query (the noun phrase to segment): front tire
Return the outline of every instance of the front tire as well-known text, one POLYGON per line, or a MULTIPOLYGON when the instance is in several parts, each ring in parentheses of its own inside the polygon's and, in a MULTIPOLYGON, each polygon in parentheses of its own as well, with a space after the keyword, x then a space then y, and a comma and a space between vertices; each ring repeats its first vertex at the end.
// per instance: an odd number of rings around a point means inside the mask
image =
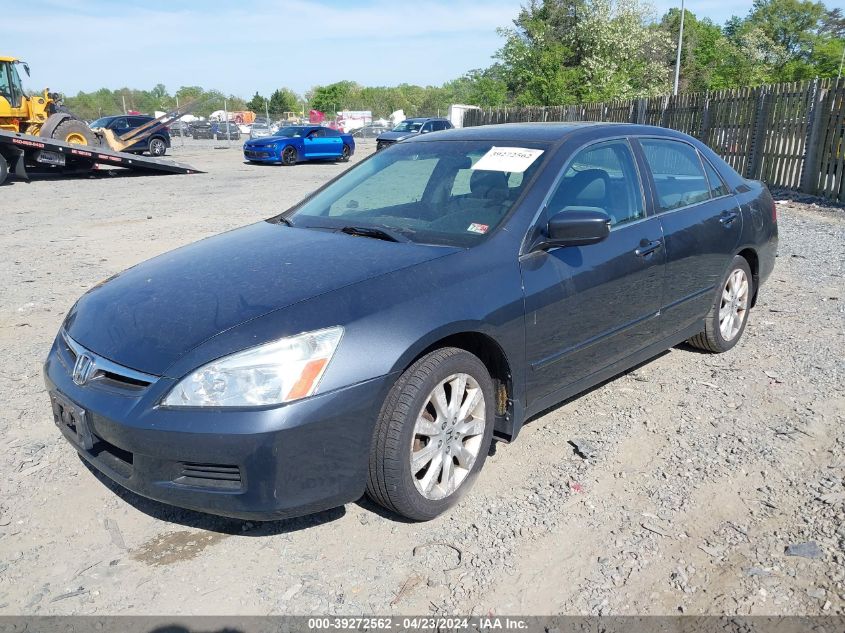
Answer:
POLYGON ((379 504, 407 518, 419 521, 430 520, 451 508, 472 485, 486 458, 492 440, 495 410, 493 382, 484 364, 475 356, 459 348, 442 348, 421 358, 403 373, 387 396, 376 425, 369 461, 368 495, 379 504))
POLYGON ((287 166, 292 166, 296 164, 297 160, 297 153, 295 147, 289 146, 283 150, 281 158, 282 165, 287 166))
POLYGON ((8 176, 9 167, 7 162, 5 158, 0 154, 0 185, 2 185, 6 180, 8 176))
POLYGON ((740 340, 747 324, 754 290, 754 282, 750 267, 746 259, 740 256, 735 256, 728 271, 719 287, 717 295, 705 321, 705 330, 688 340, 689 344, 699 349, 713 353, 723 353, 733 348, 740 340))
POLYGON ((67 119, 56 127, 52 134, 52 138, 71 144, 86 146, 96 146, 98 143, 94 133, 84 122, 74 119, 67 119))

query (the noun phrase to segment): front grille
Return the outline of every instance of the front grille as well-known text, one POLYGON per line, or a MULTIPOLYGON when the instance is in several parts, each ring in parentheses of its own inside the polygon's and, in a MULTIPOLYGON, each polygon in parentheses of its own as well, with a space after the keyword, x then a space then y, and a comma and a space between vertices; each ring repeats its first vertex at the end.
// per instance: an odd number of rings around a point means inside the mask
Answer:
POLYGON ((249 158, 263 158, 269 156, 270 154, 269 152, 265 151, 245 150, 244 153, 249 158))
POLYGON ((156 381, 157 377, 124 367, 99 356, 88 350, 75 341, 63 329, 62 334, 65 344, 60 351, 68 370, 72 373, 74 365, 78 356, 83 353, 92 358, 95 370, 90 380, 107 384, 124 389, 136 391, 147 387, 156 381))
POLYGON ((391 141, 377 141, 377 151, 385 148, 393 144, 393 142, 391 141))
POLYGON ((240 468, 236 465, 189 463, 183 463, 180 475, 173 482, 185 485, 224 490, 238 490, 242 486, 240 468))

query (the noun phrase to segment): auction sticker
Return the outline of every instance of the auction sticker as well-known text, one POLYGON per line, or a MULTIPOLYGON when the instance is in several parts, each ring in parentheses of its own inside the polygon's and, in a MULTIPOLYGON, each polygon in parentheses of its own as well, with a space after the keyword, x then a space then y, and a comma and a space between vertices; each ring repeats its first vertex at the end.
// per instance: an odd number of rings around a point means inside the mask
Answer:
POLYGON ((469 232, 480 234, 486 234, 489 229, 489 225, 477 223, 471 223, 467 229, 468 233, 469 232))
POLYGON ((511 147, 496 147, 494 146, 471 167, 472 170, 498 171, 512 173, 523 173, 545 150, 511 147))

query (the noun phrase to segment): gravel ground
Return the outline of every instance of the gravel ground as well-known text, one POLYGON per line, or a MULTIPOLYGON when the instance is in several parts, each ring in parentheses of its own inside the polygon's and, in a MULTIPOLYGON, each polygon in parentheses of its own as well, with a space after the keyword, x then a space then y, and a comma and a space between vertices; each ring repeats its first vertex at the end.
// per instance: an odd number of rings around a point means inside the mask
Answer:
MULTIPOLYGON (((87 468, 54 429, 39 368, 65 312, 82 291, 120 270, 168 249, 275 214, 347 166, 339 164, 311 164, 285 168, 244 165, 238 147, 214 150, 215 142, 177 142, 172 155, 209 173, 189 176, 46 179, 0 187, 0 343, 2 347, 0 439, 0 614, 357 614, 361 613, 782 614, 845 614, 845 400, 843 396, 845 232, 844 211, 792 196, 779 196, 780 256, 740 345, 725 355, 709 356, 681 346, 531 421, 514 445, 496 445, 471 495, 452 513, 424 525, 401 522, 365 500, 309 517, 265 524, 224 519, 168 507, 123 491, 87 468)), ((373 149, 369 144, 360 147, 356 160, 373 149)))

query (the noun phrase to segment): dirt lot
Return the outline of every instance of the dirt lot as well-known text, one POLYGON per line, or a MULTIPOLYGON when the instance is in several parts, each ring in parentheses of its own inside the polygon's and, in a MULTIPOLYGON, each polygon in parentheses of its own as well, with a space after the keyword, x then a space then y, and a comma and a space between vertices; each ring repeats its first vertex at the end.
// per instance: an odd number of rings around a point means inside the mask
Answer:
POLYGON ((792 614, 845 613, 845 396, 842 384, 845 353, 845 211, 789 200, 780 203, 781 256, 740 345, 725 356, 708 356, 682 346, 530 422, 514 445, 497 445, 469 498, 450 514, 427 524, 408 524, 383 513, 367 501, 300 519, 260 525, 171 508, 122 491, 87 469, 54 428, 41 377, 41 364, 64 315, 79 294, 109 275, 171 248, 266 217, 286 207, 347 166, 322 163, 286 168, 243 165, 239 148, 212 150, 213 142, 178 145, 172 155, 209 173, 190 176, 125 177, 17 182, 0 188, 0 345, 3 360, 0 377, 0 614, 150 614, 413 613, 792 614))

